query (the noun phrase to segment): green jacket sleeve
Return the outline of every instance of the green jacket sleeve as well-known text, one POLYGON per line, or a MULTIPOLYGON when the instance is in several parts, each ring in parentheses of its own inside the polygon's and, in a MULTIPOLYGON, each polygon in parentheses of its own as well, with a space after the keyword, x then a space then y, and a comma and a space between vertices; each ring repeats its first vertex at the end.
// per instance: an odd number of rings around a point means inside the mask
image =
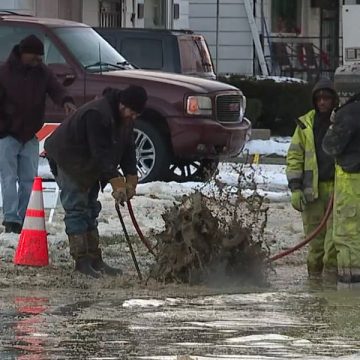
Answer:
POLYGON ((293 135, 291 141, 287 155, 286 161, 287 165, 286 170, 286 174, 290 190, 292 191, 303 188, 302 187, 304 168, 304 160, 305 154, 304 137, 303 130, 298 126, 297 126, 293 135))

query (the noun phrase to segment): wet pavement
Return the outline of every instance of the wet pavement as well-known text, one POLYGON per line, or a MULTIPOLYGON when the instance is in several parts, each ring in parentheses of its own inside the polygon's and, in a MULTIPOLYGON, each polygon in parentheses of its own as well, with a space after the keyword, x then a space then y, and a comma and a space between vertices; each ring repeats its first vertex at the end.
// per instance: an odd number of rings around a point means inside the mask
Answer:
POLYGON ((9 288, 0 290, 0 360, 91 359, 174 359, 178 360, 203 359, 321 359, 333 358, 350 359, 360 359, 360 288, 338 288, 334 285, 308 281, 304 276, 304 269, 282 267, 270 279, 271 285, 265 288, 207 289, 172 287, 166 290, 104 289, 83 290, 79 289, 25 289, 9 288))

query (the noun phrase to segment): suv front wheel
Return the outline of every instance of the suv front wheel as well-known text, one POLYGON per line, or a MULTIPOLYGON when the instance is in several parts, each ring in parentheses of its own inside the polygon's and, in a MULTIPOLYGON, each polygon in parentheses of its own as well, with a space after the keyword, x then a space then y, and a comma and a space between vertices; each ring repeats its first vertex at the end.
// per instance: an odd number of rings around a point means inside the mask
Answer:
POLYGON ((147 122, 141 118, 136 120, 134 128, 138 175, 141 183, 164 179, 170 164, 170 160, 169 149, 160 132, 147 122))

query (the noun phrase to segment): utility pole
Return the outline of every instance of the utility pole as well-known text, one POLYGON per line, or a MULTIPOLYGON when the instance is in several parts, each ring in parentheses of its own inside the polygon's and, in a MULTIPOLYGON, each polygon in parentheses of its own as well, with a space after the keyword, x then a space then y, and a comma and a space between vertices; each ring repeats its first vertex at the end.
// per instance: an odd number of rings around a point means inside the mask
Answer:
POLYGON ((219 53, 219 4, 220 0, 217 0, 216 7, 216 47, 215 51, 216 57, 216 68, 215 70, 217 75, 218 73, 219 53))

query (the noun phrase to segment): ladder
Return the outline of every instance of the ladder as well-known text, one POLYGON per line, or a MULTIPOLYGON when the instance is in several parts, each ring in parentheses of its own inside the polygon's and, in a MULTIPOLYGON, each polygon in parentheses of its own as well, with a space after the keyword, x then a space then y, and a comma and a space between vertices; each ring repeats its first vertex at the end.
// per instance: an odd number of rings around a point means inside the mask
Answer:
POLYGON ((255 48, 259 63, 262 74, 266 76, 269 75, 267 66, 262 47, 260 42, 259 35, 254 16, 250 0, 244 0, 244 3, 246 12, 250 27, 255 48))

